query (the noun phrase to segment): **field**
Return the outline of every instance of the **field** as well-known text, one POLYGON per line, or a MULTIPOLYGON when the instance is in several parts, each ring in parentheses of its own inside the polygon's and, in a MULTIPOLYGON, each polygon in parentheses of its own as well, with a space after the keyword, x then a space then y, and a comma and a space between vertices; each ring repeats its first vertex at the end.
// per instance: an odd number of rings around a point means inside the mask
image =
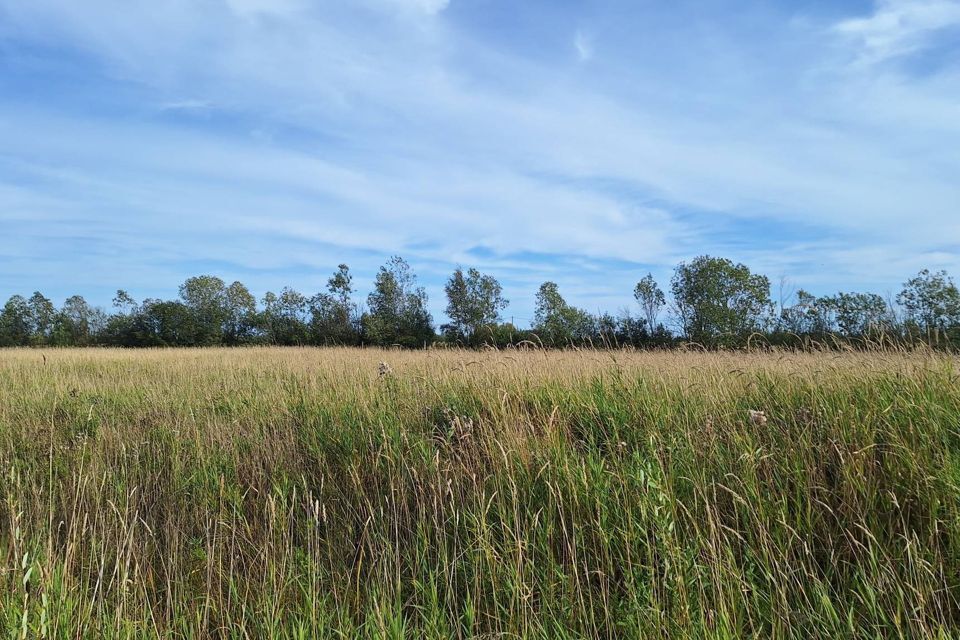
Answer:
POLYGON ((960 628, 960 360, 928 353, 768 354, 398 351, 263 349, 132 351, 92 350, 0 350, 0 627, 5 638, 313 638, 956 637, 960 628))

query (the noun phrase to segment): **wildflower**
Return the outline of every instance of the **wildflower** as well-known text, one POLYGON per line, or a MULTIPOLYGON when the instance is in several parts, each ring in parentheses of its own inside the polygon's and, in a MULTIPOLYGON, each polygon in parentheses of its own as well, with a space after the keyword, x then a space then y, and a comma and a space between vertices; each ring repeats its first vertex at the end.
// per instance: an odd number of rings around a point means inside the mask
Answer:
POLYGON ((392 374, 392 369, 388 363, 380 361, 378 368, 379 376, 381 377, 392 374))
POLYGON ((749 419, 752 424, 759 426, 766 426, 767 422, 767 418, 764 411, 749 410, 749 419))

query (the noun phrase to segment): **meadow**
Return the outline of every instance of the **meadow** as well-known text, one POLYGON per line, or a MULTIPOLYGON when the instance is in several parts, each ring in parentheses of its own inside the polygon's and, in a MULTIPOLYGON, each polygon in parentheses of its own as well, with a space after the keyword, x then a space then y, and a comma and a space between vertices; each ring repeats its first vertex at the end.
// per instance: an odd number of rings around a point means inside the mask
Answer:
POLYGON ((0 350, 0 627, 4 638, 944 638, 960 636, 960 358, 928 352, 824 353, 741 353, 557 351, 499 351, 239 348, 184 350, 0 350))

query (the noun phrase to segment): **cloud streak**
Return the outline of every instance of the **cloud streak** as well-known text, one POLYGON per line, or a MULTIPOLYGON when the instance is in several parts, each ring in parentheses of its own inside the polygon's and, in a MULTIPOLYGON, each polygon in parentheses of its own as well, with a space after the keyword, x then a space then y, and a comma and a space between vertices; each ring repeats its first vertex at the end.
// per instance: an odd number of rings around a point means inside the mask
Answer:
POLYGON ((584 62, 593 58, 593 45, 591 39, 581 31, 578 30, 574 37, 574 47, 580 60, 584 62))
POLYGON ((960 3, 956 0, 879 0, 875 11, 868 16, 847 19, 836 24, 834 28, 837 33, 850 38, 860 47, 859 61, 864 64, 871 64, 911 54, 931 46, 931 37, 941 31, 960 26, 960 3))

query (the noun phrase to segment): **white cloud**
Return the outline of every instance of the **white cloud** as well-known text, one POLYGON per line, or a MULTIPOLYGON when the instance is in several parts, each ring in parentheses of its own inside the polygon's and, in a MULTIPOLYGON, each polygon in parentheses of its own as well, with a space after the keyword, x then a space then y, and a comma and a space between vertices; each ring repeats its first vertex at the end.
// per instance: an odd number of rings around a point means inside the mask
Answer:
POLYGON ((450 0, 367 0, 374 3, 381 3, 401 10, 422 13, 429 15, 437 15, 448 7, 450 0))
POLYGON ((297 15, 306 9, 306 0, 226 0, 228 7, 236 14, 244 18, 250 19, 262 16, 282 17, 287 18, 297 15))
POLYGON ((580 61, 589 61, 594 55, 592 40, 581 31, 578 30, 575 35, 574 40, 574 47, 580 61))
POLYGON ((201 111, 213 108, 213 104, 209 101, 194 99, 184 99, 180 100, 168 101, 161 103, 159 107, 161 111, 201 111))
MULTIPOLYGON (((435 14, 444 10, 449 4, 449 0, 412 0, 413 4, 417 5, 422 10, 431 14, 435 14)), ((407 1, 412 1, 410 0, 404 0, 407 1)))
POLYGON ((939 30, 960 25, 960 0, 877 0, 875 12, 866 17, 845 20, 833 26, 836 32, 852 39, 860 46, 860 61, 866 65, 909 54, 927 47, 931 34, 939 30))

